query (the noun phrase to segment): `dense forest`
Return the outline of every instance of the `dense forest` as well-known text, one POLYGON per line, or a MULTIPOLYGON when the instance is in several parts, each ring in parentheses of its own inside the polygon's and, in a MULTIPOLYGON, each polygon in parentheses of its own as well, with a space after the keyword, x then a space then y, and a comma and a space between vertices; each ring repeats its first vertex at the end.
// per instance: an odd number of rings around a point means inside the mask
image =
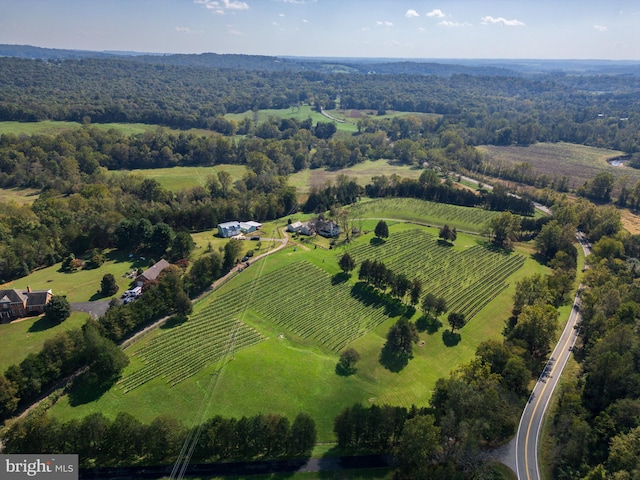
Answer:
POLYGON ((267 69, 264 57, 246 57, 244 62, 229 62, 224 55, 199 62, 170 61, 171 57, 151 56, 36 61, 16 58, 0 58, 0 120, 34 121, 47 119, 80 121, 87 116, 94 122, 141 122, 183 128, 195 127, 217 129, 218 118, 226 113, 235 113, 268 108, 285 108, 305 102, 331 109, 338 103, 343 108, 390 110, 444 114, 447 122, 455 124, 469 144, 526 145, 539 141, 562 141, 613 148, 630 153, 638 151, 639 106, 640 78, 636 75, 565 75, 549 74, 525 76, 505 70, 503 75, 456 73, 449 75, 429 75, 410 73, 352 73, 338 74, 298 67, 287 69, 284 61, 280 62, 281 72, 267 69))

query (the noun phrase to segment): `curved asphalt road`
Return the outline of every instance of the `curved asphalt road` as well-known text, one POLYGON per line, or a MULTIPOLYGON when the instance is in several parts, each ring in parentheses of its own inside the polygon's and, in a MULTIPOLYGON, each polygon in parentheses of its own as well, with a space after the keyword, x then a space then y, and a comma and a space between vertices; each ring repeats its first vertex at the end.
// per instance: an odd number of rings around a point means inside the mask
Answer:
MULTIPOLYGON (((538 464, 538 442, 545 412, 561 374, 567 362, 577 337, 577 325, 581 318, 579 311, 579 292, 575 297, 572 310, 564 330, 543 372, 537 382, 522 415, 515 440, 515 461, 516 473, 519 480, 541 480, 538 464)), ((590 253, 590 245, 582 233, 578 231, 576 235, 586 256, 590 253)))

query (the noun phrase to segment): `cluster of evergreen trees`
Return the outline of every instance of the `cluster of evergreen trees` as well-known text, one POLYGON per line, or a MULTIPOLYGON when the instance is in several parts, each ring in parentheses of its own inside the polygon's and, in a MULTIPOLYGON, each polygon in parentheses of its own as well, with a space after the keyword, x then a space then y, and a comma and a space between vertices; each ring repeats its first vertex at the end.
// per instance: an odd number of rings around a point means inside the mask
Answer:
MULTIPOLYGON (((18 453, 79 454, 80 467, 91 467, 149 465, 158 465, 175 462, 189 433, 186 426, 171 416, 160 416, 147 425, 128 413, 121 412, 112 420, 100 413, 93 413, 81 419, 62 422, 45 414, 31 415, 13 424, 3 435, 4 453, 18 453)), ((201 425, 194 426, 191 433, 198 432, 199 437, 191 458, 193 463, 218 462, 277 458, 284 456, 309 456, 316 442, 316 428, 314 420, 306 414, 300 412, 292 423, 287 417, 276 414, 259 415, 237 419, 215 416, 201 425)))

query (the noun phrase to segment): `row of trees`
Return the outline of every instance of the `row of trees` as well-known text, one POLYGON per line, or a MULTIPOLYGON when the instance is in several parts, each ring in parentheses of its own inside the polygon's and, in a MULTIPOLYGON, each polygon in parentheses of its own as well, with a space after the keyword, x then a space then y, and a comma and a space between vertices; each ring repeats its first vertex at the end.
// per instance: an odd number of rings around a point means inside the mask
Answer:
POLYGON ((191 458, 193 462, 219 462, 276 458, 284 456, 309 456, 316 442, 316 428, 314 420, 308 415, 303 413, 298 414, 292 424, 287 417, 277 414, 258 415, 239 419, 216 416, 199 425, 193 427, 191 432, 178 420, 170 416, 160 416, 147 425, 128 413, 121 412, 112 420, 100 413, 93 413, 81 419, 64 422, 51 418, 45 413, 31 415, 14 423, 3 435, 4 453, 18 453, 79 454, 80 467, 132 466, 137 465, 159 465, 174 462, 188 436, 196 432, 199 436, 191 458))
POLYGON ((86 369, 80 378, 76 380, 76 384, 83 384, 90 389, 101 389, 112 384, 119 376, 121 372, 128 363, 128 358, 113 342, 102 335, 100 325, 89 319, 82 328, 65 331, 46 341, 40 352, 30 354, 18 365, 11 365, 0 377, 0 419, 5 420, 35 400, 38 396, 63 378, 81 369, 86 369))

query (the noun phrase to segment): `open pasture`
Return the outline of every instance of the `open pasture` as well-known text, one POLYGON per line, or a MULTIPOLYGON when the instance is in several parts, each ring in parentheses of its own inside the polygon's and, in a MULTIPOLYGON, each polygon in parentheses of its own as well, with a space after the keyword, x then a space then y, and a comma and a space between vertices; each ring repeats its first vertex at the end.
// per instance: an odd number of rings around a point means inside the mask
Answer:
POLYGON ((486 145, 477 147, 485 157, 485 161, 493 165, 512 166, 516 164, 527 163, 531 165, 533 171, 539 174, 545 174, 552 178, 566 176, 569 180, 569 188, 574 189, 593 178, 599 173, 605 171, 610 172, 618 178, 625 175, 630 176, 631 186, 640 179, 640 170, 624 166, 612 166, 607 161, 625 155, 620 151, 612 150, 560 142, 561 143, 538 143, 527 147, 513 146, 494 146, 486 145))
POLYGON ((31 188, 20 189, 16 188, 0 188, 0 203, 4 203, 15 202, 21 205, 31 204, 38 198, 39 194, 39 190, 31 188))
POLYGON ((232 165, 222 164, 213 166, 203 166, 183 167, 179 166, 167 168, 147 169, 139 169, 128 171, 131 173, 140 175, 146 178, 156 179, 161 185, 167 189, 175 192, 197 186, 205 186, 208 175, 215 175, 221 171, 225 171, 231 175, 233 181, 241 179, 247 169, 245 165, 232 165))
POLYGON ((361 263, 365 259, 382 261, 389 268, 396 273, 404 273, 409 279, 418 278, 422 281, 423 293, 430 293, 446 299, 449 311, 463 313, 467 319, 471 319, 504 290, 508 287, 507 279, 524 265, 525 257, 519 254, 508 254, 491 251, 485 246, 477 245, 457 250, 440 242, 433 236, 421 230, 416 229, 392 234, 386 241, 380 244, 362 244, 348 250, 357 263, 361 263))
POLYGON ((457 229, 472 232, 480 232, 485 224, 492 218, 501 213, 477 208, 451 205, 416 199, 406 198, 382 198, 364 202, 360 202, 350 208, 350 215, 355 218, 378 218, 393 219, 439 226, 446 224, 457 229))
MULTIPOLYGON (((44 134, 55 135, 68 130, 75 130, 80 128, 84 125, 78 122, 45 120, 37 122, 27 122, 5 121, 0 122, 0 135, 4 134, 27 135, 27 136, 44 134)), ((193 133, 197 135, 220 135, 212 131, 201 129, 194 129, 180 130, 153 124, 133 123, 93 123, 89 126, 102 130, 114 129, 125 135, 133 135, 160 128, 175 134, 182 133, 193 133)))
MULTIPOLYGON (((225 118, 229 120, 235 120, 237 123, 245 118, 249 118, 253 121, 259 124, 265 122, 271 117, 276 117, 282 119, 289 119, 294 118, 301 122, 310 118, 314 126, 319 122, 329 122, 333 120, 323 115, 317 111, 310 105, 302 105, 299 107, 292 107, 285 109, 265 109, 255 112, 250 110, 243 113, 235 114, 226 114, 225 118)), ((357 127, 351 123, 347 123, 335 122, 338 131, 352 133, 357 131, 357 127)), ((330 114, 334 111, 326 111, 330 114)))
POLYGON ((363 186, 371 182, 371 178, 375 176, 396 174, 403 178, 418 179, 423 170, 411 166, 394 164, 382 159, 374 161, 367 160, 351 167, 336 170, 320 169, 307 169, 294 173, 288 177, 288 181, 289 185, 295 186, 298 194, 308 195, 312 188, 322 188, 328 181, 334 182, 339 175, 346 175, 357 182, 358 184, 363 186))

